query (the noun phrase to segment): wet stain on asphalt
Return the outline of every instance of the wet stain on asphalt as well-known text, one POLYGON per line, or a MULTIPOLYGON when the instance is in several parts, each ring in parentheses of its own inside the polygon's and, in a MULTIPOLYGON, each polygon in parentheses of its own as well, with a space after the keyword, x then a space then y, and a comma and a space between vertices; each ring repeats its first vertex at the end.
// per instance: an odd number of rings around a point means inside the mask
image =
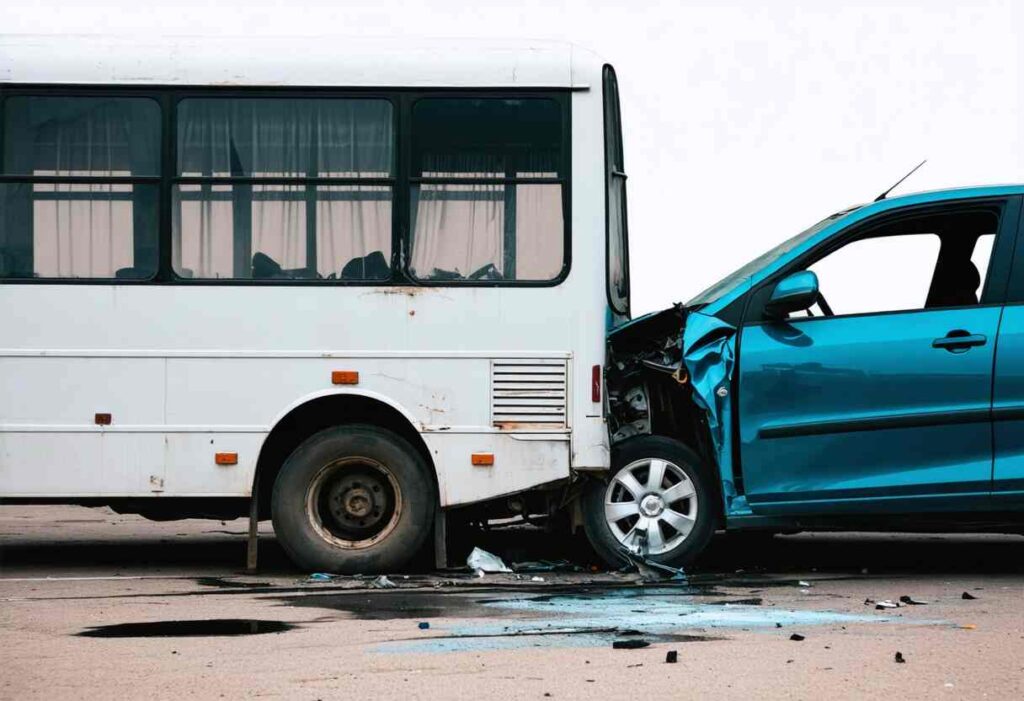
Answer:
POLYGON ((284 632, 293 629, 296 625, 274 620, 242 619, 207 619, 203 620, 176 620, 117 624, 90 628, 75 634, 81 637, 116 638, 190 637, 242 636, 284 632))
POLYGON ((723 639, 718 633, 739 629, 773 630, 782 627, 889 621, 885 616, 847 614, 829 611, 803 611, 766 606, 760 598, 723 598, 723 592, 690 587, 647 586, 624 588, 578 588, 560 593, 496 592, 489 598, 480 598, 480 592, 436 592, 410 591, 334 593, 281 597, 290 606, 326 608, 343 611, 358 619, 373 620, 441 618, 451 621, 430 626, 423 635, 379 644, 374 651, 389 653, 457 652, 534 647, 602 647, 626 636, 640 637, 651 642, 697 642, 723 639))
POLYGON ((219 577, 200 577, 193 579, 196 583, 202 586, 214 587, 224 589, 259 589, 272 587, 271 583, 267 582, 254 582, 231 580, 219 577))

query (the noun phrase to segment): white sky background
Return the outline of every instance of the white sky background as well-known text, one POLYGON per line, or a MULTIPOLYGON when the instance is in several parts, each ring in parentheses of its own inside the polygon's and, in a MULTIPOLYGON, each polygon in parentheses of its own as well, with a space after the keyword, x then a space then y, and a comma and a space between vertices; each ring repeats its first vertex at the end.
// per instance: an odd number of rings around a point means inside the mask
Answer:
POLYGON ((178 0, 174 2, 7 0, 0 5, 0 31, 7 33, 118 33, 389 36, 560 39, 592 48, 616 66, 621 86, 629 196, 634 315, 686 300, 724 274, 833 211, 872 199, 925 157, 930 162, 896 192, 962 185, 1024 182, 1024 0, 873 2, 735 1, 712 3, 606 0, 446 0, 442 2, 313 0, 178 0))

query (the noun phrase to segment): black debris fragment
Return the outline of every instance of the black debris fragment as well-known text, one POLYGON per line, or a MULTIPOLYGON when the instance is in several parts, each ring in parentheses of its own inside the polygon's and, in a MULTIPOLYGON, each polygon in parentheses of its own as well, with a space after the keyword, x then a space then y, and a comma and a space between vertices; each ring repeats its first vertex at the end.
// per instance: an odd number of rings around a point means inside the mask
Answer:
POLYGON ((426 630, 430 628, 430 623, 428 622, 419 622, 417 627, 421 630, 426 630))
POLYGON ((630 639, 628 640, 615 640, 612 644, 613 649, 638 649, 647 647, 651 644, 647 641, 639 639, 630 639))
POLYGON ((801 634, 797 633, 793 633, 790 637, 789 639, 792 641, 801 641, 805 640, 805 636, 801 634))
POLYGON ((783 626, 780 622, 776 622, 775 625, 776 629, 784 627, 783 626))
POLYGON ((905 604, 910 605, 926 605, 927 602, 913 599, 910 595, 904 595, 899 597, 899 601, 905 604))
POLYGON ((894 658, 895 663, 902 664, 906 662, 905 658, 900 651, 896 651, 894 658))
POLYGON ((961 599, 966 600, 975 600, 978 598, 968 592, 964 591, 962 594, 961 599))
POLYGON ((665 663, 673 664, 677 663, 678 659, 678 652, 675 650, 669 650, 666 655, 665 663))

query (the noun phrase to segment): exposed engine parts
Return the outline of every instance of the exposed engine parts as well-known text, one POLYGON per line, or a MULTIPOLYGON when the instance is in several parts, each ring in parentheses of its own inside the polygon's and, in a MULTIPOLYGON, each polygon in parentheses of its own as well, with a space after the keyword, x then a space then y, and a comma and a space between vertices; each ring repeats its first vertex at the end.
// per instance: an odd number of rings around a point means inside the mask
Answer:
POLYGON ((608 420, 612 445, 639 435, 659 434, 692 439, 691 445, 700 446, 703 442, 705 415, 693 404, 687 371, 682 359, 682 336, 688 310, 678 304, 670 308, 641 318, 614 331, 609 335, 607 361, 605 371, 608 420))

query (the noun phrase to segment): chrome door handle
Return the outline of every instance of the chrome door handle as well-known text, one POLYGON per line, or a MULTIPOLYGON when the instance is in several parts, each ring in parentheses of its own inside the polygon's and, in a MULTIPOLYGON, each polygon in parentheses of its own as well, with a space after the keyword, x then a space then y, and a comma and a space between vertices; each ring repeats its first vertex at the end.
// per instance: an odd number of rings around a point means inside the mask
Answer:
POLYGON ((949 332, 945 337, 934 339, 932 343, 932 348, 941 348, 953 353, 963 352, 972 347, 985 345, 987 341, 987 336, 979 334, 972 334, 966 330, 957 329, 949 332))

